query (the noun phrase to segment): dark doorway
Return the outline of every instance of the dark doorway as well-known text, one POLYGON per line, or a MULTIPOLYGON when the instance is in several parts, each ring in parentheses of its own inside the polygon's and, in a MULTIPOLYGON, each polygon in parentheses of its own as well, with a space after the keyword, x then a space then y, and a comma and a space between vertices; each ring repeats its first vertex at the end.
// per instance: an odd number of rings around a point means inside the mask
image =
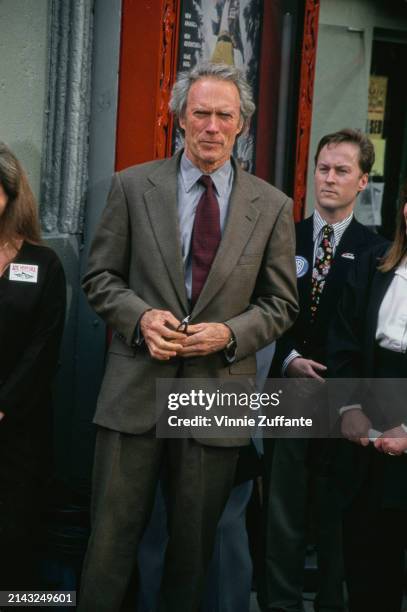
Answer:
POLYGON ((371 75, 387 77, 387 89, 384 119, 382 136, 385 141, 385 153, 383 171, 383 176, 376 175, 373 180, 384 183, 382 206, 382 220, 381 233, 391 240, 394 236, 395 222, 399 193, 402 182, 407 179, 407 89, 405 88, 404 77, 407 65, 407 32, 393 32, 379 29, 375 31, 372 53, 371 75))

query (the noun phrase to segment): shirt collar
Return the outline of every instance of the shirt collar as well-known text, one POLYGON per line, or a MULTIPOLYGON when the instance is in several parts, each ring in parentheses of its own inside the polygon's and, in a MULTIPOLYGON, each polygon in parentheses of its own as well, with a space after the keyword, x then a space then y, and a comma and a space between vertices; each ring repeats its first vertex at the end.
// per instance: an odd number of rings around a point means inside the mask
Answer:
MULTIPOLYGON (((184 152, 181 157, 180 166, 180 172, 186 194, 189 193, 201 176, 203 174, 201 170, 194 165, 184 152)), ((228 160, 219 168, 214 172, 210 174, 216 189, 218 196, 224 196, 227 191, 228 186, 233 179, 233 168, 230 160, 228 160)))
POLYGON ((353 218, 353 212, 347 217, 343 220, 339 222, 331 224, 327 223, 327 221, 322 218, 319 212, 315 208, 313 216, 313 238, 314 242, 317 240, 322 230, 325 225, 332 225, 333 230, 334 234, 335 244, 339 244, 343 234, 351 222, 353 218))

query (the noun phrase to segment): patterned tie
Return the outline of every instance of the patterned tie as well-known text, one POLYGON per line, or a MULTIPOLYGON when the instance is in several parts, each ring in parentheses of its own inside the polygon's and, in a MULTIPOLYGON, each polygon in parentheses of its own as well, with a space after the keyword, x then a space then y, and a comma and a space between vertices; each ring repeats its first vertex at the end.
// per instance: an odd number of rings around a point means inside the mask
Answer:
POLYGON ((316 253, 316 257, 312 273, 311 309, 311 321, 314 321, 320 300, 320 299, 332 261, 333 253, 333 249, 331 240, 333 232, 333 227, 330 225, 323 226, 322 239, 316 253))
POLYGON ((221 240, 220 217, 219 204, 214 189, 213 181, 210 176, 202 175, 199 181, 205 188, 197 206, 193 228, 191 244, 192 254, 192 289, 191 301, 194 305, 199 296, 207 278, 221 240))

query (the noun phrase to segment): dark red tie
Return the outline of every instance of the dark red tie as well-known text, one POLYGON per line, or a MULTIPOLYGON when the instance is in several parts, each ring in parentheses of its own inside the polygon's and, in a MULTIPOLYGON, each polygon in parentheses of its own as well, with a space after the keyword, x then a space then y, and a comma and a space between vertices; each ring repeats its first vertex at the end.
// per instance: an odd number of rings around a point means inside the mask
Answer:
POLYGON ((191 303, 195 304, 205 283, 217 251, 221 240, 220 217, 219 204, 214 189, 213 181, 210 176, 202 175, 199 181, 205 188, 197 206, 193 228, 191 244, 192 254, 192 288, 191 303))

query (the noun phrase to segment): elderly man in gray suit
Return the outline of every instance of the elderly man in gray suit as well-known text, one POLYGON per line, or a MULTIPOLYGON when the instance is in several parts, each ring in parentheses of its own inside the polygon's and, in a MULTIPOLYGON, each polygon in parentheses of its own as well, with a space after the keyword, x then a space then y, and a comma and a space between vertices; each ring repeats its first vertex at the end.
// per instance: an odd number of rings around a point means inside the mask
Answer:
POLYGON ((79 609, 84 612, 113 612, 135 608, 132 588, 137 548, 151 510, 162 463, 166 463, 168 475, 168 518, 169 538, 160 593, 160 610, 171 612, 198 612, 206 571, 211 555, 217 523, 233 486, 238 447, 249 440, 215 439, 161 439, 156 436, 157 414, 154 389, 158 378, 229 378, 256 375, 255 351, 279 337, 293 322, 297 312, 297 301, 291 200, 265 182, 241 170, 231 156, 236 137, 247 126, 254 109, 250 88, 237 68, 220 64, 203 64, 179 76, 172 92, 171 107, 185 136, 185 148, 173 157, 129 168, 115 175, 107 204, 93 242, 83 286, 92 307, 114 331, 95 418, 98 427, 93 480, 92 531, 85 560, 79 609), (180 324, 188 319, 188 329, 180 324))

